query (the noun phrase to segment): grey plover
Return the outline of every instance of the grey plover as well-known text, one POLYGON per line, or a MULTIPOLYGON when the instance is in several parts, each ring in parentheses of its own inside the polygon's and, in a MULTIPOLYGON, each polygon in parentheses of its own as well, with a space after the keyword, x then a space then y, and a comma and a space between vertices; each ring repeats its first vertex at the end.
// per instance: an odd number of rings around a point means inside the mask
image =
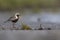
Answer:
POLYGON ((11 21, 13 24, 13 28, 15 24, 19 19, 20 15, 21 14, 17 13, 15 15, 11 17, 6 21, 3 23, 9 22, 7 21, 11 21))

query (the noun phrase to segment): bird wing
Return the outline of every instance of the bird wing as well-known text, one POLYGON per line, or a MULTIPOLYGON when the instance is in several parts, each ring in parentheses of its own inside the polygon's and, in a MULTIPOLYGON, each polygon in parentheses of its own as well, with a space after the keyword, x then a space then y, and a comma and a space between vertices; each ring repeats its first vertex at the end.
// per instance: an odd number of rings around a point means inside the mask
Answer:
POLYGON ((10 21, 17 19, 13 16, 14 17, 11 17, 7 20, 10 21))
POLYGON ((14 20, 15 17, 10 17, 8 20, 4 21, 4 23, 8 22, 9 21, 14 20))

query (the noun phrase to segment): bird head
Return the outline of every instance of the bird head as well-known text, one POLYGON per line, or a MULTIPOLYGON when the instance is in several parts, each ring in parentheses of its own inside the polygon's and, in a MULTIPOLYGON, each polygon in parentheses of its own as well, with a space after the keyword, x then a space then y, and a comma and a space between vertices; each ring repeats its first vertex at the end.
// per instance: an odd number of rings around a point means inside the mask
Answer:
POLYGON ((21 18, 21 17, 20 13, 16 13, 15 16, 17 18, 21 18))
POLYGON ((21 15, 18 13, 16 13, 15 16, 19 17, 21 15))

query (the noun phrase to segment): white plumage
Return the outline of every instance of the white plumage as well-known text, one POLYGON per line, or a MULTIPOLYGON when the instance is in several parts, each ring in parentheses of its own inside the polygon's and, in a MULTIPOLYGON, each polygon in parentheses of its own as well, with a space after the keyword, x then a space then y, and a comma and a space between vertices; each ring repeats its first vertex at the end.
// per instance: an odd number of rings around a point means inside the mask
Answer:
POLYGON ((13 28, 14 26, 14 25, 19 19, 19 15, 20 17, 19 13, 16 13, 15 15, 11 17, 6 21, 4 23, 11 21, 13 24, 13 28))
POLYGON ((8 22, 9 21, 16 23, 18 20, 20 15, 18 14, 20 13, 16 13, 15 15, 11 17, 6 21, 4 23, 8 22))

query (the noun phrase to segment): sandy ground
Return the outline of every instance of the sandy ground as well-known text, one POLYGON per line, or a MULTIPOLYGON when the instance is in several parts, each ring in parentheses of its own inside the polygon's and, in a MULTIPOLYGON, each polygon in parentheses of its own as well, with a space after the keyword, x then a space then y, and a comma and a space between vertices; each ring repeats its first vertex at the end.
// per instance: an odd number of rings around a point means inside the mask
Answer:
POLYGON ((60 40, 60 30, 43 30, 39 31, 41 30, 35 30, 37 31, 33 30, 27 30, 29 31, 25 30, 4 30, 0 31, 0 40, 60 40))

